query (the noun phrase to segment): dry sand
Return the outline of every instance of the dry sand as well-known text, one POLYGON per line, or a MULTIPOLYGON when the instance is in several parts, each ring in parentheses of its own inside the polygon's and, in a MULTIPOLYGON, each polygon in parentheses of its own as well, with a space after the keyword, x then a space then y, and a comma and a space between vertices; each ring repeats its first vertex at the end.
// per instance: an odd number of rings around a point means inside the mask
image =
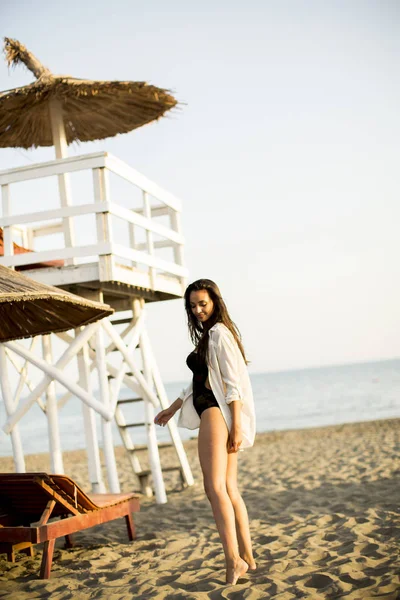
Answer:
MULTIPOLYGON (((0 599, 30 600, 35 598, 128 600, 132 598, 191 599, 245 598, 249 600, 272 598, 287 600, 294 598, 367 600, 375 598, 400 599, 400 419, 301 430, 258 434, 255 447, 240 453, 240 485, 248 508, 258 570, 241 579, 236 586, 225 586, 223 555, 209 505, 203 491, 197 456, 197 443, 194 439, 185 444, 197 485, 182 491, 174 474, 167 479, 169 503, 161 506, 146 498, 141 499, 141 512, 135 515, 138 539, 128 544, 123 520, 78 533, 75 537, 76 547, 63 550, 61 541, 56 545, 51 580, 38 580, 41 553, 39 548, 34 559, 19 555, 15 564, 7 563, 4 555, 0 555, 0 599)), ((84 489, 88 489, 84 451, 65 454, 65 469, 84 489)), ((123 492, 135 489, 130 469, 122 450, 118 447, 117 454, 123 492)), ((48 456, 36 455, 27 460, 28 470, 48 470, 48 456)), ((12 461, 2 457, 0 471, 13 471, 12 461)), ((175 459, 168 449, 163 455, 166 464, 175 459)))

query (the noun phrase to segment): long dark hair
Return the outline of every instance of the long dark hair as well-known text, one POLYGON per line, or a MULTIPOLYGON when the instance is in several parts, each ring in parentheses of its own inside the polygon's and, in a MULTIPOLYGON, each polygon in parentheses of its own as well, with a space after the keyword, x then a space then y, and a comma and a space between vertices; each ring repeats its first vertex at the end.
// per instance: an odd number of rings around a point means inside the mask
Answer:
POLYGON ((240 331, 230 317, 226 306, 219 289, 215 282, 209 279, 199 279, 190 284, 187 288, 184 295, 185 309, 187 314, 189 334, 192 342, 197 350, 199 356, 202 360, 206 360, 208 348, 209 334, 209 329, 218 322, 223 323, 231 332, 237 344, 246 363, 248 363, 242 343, 240 331), (207 291, 214 305, 213 313, 204 324, 200 323, 193 313, 190 304, 190 296, 192 291, 207 291))

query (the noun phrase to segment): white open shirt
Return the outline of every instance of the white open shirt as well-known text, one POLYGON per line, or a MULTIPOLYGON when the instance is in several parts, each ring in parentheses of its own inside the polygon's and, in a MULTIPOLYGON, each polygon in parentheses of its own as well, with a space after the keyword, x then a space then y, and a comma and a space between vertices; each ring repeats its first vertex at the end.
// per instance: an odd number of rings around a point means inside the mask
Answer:
MULTIPOLYGON (((255 416, 254 403, 251 384, 246 365, 240 350, 232 333, 223 323, 216 323, 209 331, 209 339, 207 361, 209 381, 211 389, 219 405, 229 431, 232 424, 232 418, 230 409, 228 405, 233 401, 240 401, 242 405, 241 417, 242 439, 241 449, 253 446, 255 436, 255 416)), ((193 405, 193 387, 191 382, 182 392, 179 397, 183 402, 178 421, 178 426, 190 429, 197 429, 200 425, 200 419, 193 405)))

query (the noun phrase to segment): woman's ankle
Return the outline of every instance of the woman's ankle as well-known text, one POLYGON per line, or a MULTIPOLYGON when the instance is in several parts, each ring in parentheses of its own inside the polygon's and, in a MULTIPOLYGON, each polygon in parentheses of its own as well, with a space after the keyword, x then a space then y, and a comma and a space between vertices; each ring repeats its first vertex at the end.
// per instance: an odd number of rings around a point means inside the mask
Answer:
POLYGON ((226 567, 229 568, 234 568, 243 560, 241 556, 239 554, 236 556, 230 557, 226 557, 225 559, 226 567))
POLYGON ((254 566, 256 564, 255 561, 254 557, 251 555, 242 554, 241 557, 250 567, 254 566))

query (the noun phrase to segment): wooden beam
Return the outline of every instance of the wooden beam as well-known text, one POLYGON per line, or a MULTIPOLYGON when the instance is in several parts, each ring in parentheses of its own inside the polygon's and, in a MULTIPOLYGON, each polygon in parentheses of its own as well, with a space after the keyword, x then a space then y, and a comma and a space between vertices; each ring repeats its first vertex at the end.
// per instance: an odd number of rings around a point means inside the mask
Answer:
MULTIPOLYGON (((125 208, 115 203, 109 203, 109 209, 111 214, 129 223, 132 223, 148 231, 153 232, 174 242, 182 244, 184 243, 184 237, 179 233, 152 220, 150 210, 144 210, 144 216, 134 211, 125 208)), ((148 207, 150 207, 148 196, 146 195, 148 207)))
POLYGON ((109 170, 137 186, 147 193, 161 201, 166 205, 178 211, 182 211, 182 205, 181 201, 171 194, 122 161, 111 154, 107 153, 105 157, 105 165, 109 170))
POLYGON ((55 499, 50 499, 52 500, 49 500, 38 522, 32 523, 31 526, 34 527, 39 527, 46 524, 51 516, 53 510, 57 503, 55 499))
MULTIPOLYGON (((111 243, 101 243, 92 245, 70 248, 57 249, 56 251, 58 259, 66 259, 76 257, 84 257, 88 256, 112 254, 113 252, 111 243)), ((4 256, 0 258, 0 264, 7 266, 17 266, 33 264, 54 260, 55 250, 51 250, 34 252, 10 256, 4 256)))
POLYGON ((102 404, 90 395, 78 385, 73 382, 62 370, 79 351, 80 349, 95 332, 102 322, 98 321, 85 327, 78 336, 71 344, 54 366, 48 364, 34 355, 22 346, 14 342, 8 342, 3 345, 17 354, 27 359, 45 373, 45 376, 35 389, 13 413, 9 418, 3 428, 6 433, 10 433, 15 425, 29 409, 36 400, 46 389, 49 383, 54 379, 58 381, 67 389, 107 419, 111 419, 112 415, 107 412, 102 404))
MULTIPOLYGON (((112 493, 120 493, 120 487, 112 434, 112 422, 103 418, 101 422, 103 438, 103 449, 105 458, 109 488, 112 493)), ((96 332, 96 364, 98 376, 100 398, 101 398, 105 410, 110 413, 114 414, 115 408, 113 412, 110 404, 109 389, 105 358, 104 335, 103 329, 99 327, 96 332)))
POLYGON ((0 185, 14 183, 57 175, 62 173, 73 172, 91 169, 99 167, 104 167, 107 153, 103 152, 64 158, 40 163, 34 163, 23 167, 19 167, 0 171, 0 185))
MULTIPOLYGON (((53 219, 60 219, 68 217, 81 216, 92 214, 97 214, 111 211, 108 203, 99 202, 72 206, 66 206, 44 211, 37 211, 29 213, 14 215, 10 215, 10 213, 4 214, 0 218, 0 227, 13 226, 25 223, 31 223, 39 221, 47 221, 53 219)), ((48 226, 54 227, 54 223, 48 226)), ((47 225, 43 225, 43 229, 47 227, 47 225)))
MULTIPOLYGON (((63 474, 64 470, 61 446, 61 439, 60 437, 55 384, 53 380, 46 388, 46 408, 47 422, 49 441, 49 449, 51 473, 59 474, 63 474)), ((42 341, 43 357, 46 362, 51 365, 53 361, 51 335, 47 335, 41 336, 42 341)))
MULTIPOLYGON (((7 415, 10 418, 14 410, 14 404, 12 396, 8 371, 7 357, 4 344, 0 344, 0 387, 2 394, 7 415)), ((14 427, 12 431, 7 433, 11 433, 11 439, 13 451, 14 466, 17 473, 22 473, 26 471, 25 462, 22 444, 18 427, 14 427)))
POLYGON ((35 483, 45 491, 49 496, 49 497, 57 502, 66 509, 67 512, 76 515, 82 514, 80 510, 74 506, 67 500, 50 486, 45 483, 41 477, 35 478, 35 483))

